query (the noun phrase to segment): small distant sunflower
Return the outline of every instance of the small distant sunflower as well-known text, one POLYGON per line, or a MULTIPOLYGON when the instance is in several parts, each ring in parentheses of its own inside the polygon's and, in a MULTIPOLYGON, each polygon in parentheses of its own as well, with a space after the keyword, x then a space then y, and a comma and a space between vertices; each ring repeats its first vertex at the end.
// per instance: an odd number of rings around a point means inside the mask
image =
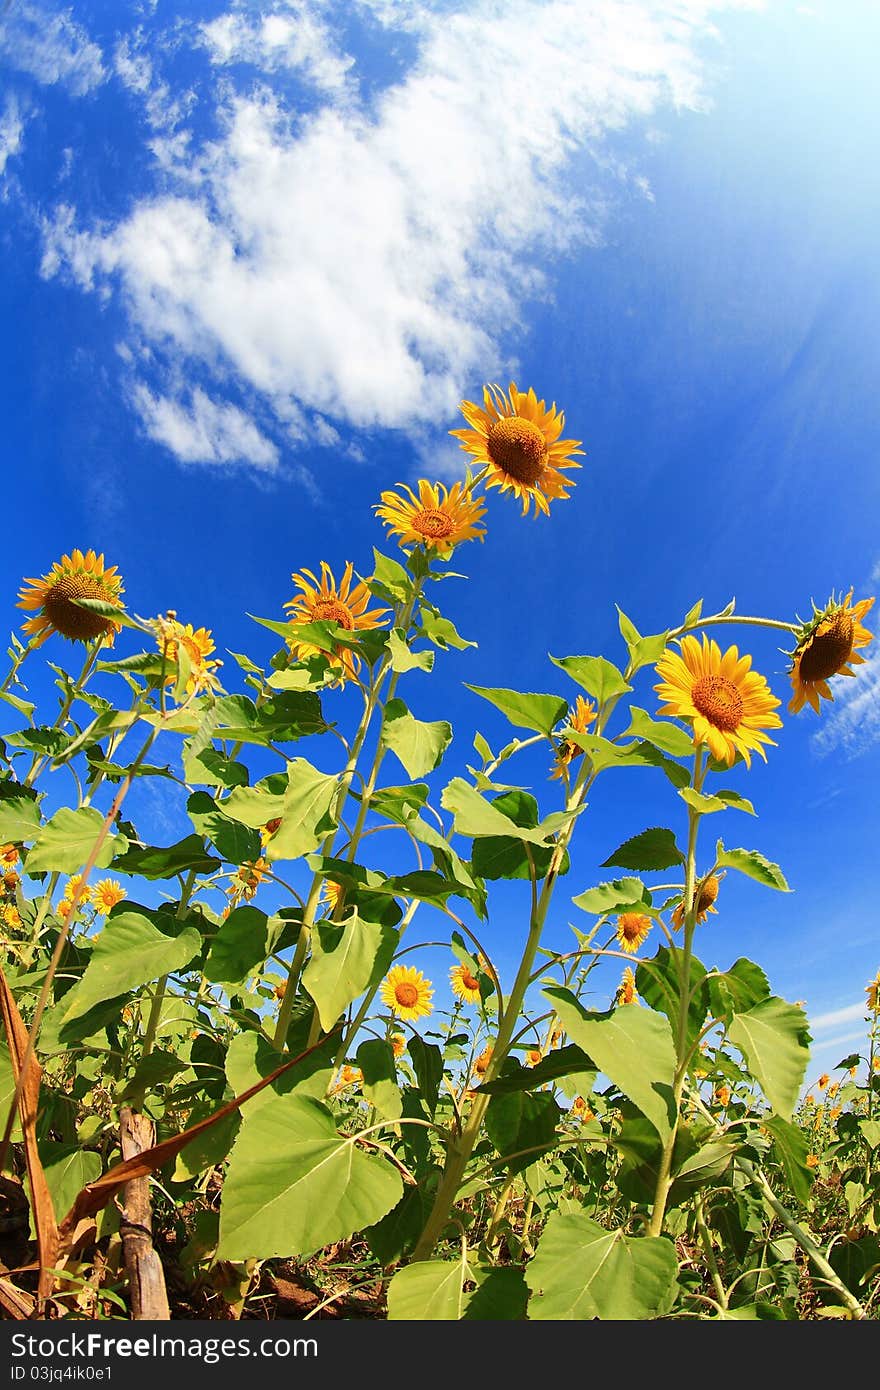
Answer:
POLYGON ((421 544, 443 556, 448 556, 456 545, 471 539, 484 540, 485 530, 477 524, 487 509, 482 503, 470 497, 461 483, 455 483, 449 491, 441 482, 434 485, 422 478, 418 484, 418 497, 406 484, 397 484, 409 497, 388 490, 381 493, 381 503, 373 508, 392 534, 399 536, 399 546, 421 544))
MULTIPOLYGON (((220 690, 220 683, 215 673, 222 664, 219 660, 209 659, 215 648, 212 633, 203 626, 195 630, 191 624, 182 624, 172 612, 164 616, 151 620, 149 625, 154 633, 160 653, 165 657, 166 669, 178 667, 180 650, 184 651, 189 667, 185 688, 187 696, 206 690, 220 690)), ((173 684, 176 679, 176 669, 172 669, 165 679, 166 685, 173 684)))
MULTIPOLYGON (((82 874, 75 874, 70 876, 63 892, 63 899, 69 902, 72 901, 83 880, 82 874)), ((92 901, 93 890, 87 886, 82 889, 80 894, 79 903, 80 908, 92 901)))
MULTIPOLYGON (((702 924, 710 913, 717 914, 717 909, 714 905, 717 899, 720 888, 720 878, 714 874, 709 874, 695 887, 695 898, 696 902, 695 923, 702 924)), ((683 901, 672 913, 672 923, 675 928, 680 930, 683 926, 685 918, 685 910, 683 901)))
POLYGON ((126 895, 119 882, 108 878, 100 881, 95 886, 92 893, 92 899, 96 912, 100 915, 108 914, 118 903, 124 900, 126 895))
POLYGON ((250 901, 254 898, 260 884, 264 879, 268 870, 267 861, 261 856, 256 861, 247 862, 239 867, 229 886, 225 890, 234 905, 238 905, 241 901, 250 901))
POLYGON ((17 606, 27 610, 37 610, 34 616, 25 621, 22 628, 40 645, 55 631, 68 639, 87 642, 102 636, 111 645, 122 624, 109 617, 79 606, 76 600, 85 599, 99 600, 121 610, 122 581, 115 566, 105 567, 103 553, 74 549, 70 555, 63 555, 45 576, 25 580, 25 586, 21 589, 17 606))
POLYGON ((815 1153, 810 1153, 806 1155, 805 1164, 808 1169, 815 1169, 819 1167, 820 1159, 815 1153))
POLYGON ((539 1049, 529 1049, 526 1054, 525 1060, 528 1067, 534 1067, 540 1064, 543 1059, 543 1052, 539 1049))
POLYGON ((560 470, 581 467, 572 456, 583 453, 577 440, 559 438, 564 425, 564 414, 553 405, 548 411, 543 400, 538 400, 535 391, 520 392, 512 382, 507 394, 496 384, 484 387, 482 408, 474 402, 462 401, 460 409, 471 428, 449 431, 480 467, 489 466, 486 487, 499 487, 502 492, 510 490, 523 503, 523 515, 528 514, 532 501, 536 510, 548 515, 550 501, 567 498, 572 483, 560 470))
MULTIPOLYGON (((578 696, 575 705, 568 718, 568 726, 577 733, 585 733, 588 727, 596 718, 597 708, 582 696, 578 696)), ((552 778, 564 778, 566 768, 577 758, 583 756, 583 749, 575 742, 565 738, 557 750, 552 778)))
POLYGON ((877 975, 866 987, 867 1003, 868 1008, 873 1012, 877 1012, 880 1007, 880 971, 877 975))
POLYGON ((628 1005, 636 1003, 639 997, 636 987, 635 976, 631 967, 627 966, 624 970, 621 982, 616 992, 615 1001, 616 1005, 628 1005))
POLYGON ((394 1058, 398 1059, 402 1056, 406 1049, 406 1039, 404 1035, 399 1033, 393 1033, 390 1038, 390 1042, 394 1058))
POLYGON ((19 851, 17 847, 10 843, 0 846, 0 862, 7 865, 14 865, 18 862, 19 856, 19 851))
POLYGON ((14 903, 5 903, 0 908, 0 915, 5 926, 11 930, 16 930, 22 926, 21 919, 18 909, 14 903))
POLYGON ((616 938, 623 951, 632 954, 636 953, 647 938, 652 926, 652 919, 646 914, 631 912, 627 912, 620 915, 617 920, 616 938))
POLYGON ((720 1085, 715 1090, 715 1098, 720 1105, 725 1108, 730 1104, 731 1094, 730 1088, 726 1085, 720 1085))
POLYGON ((13 868, 7 868, 2 874, 2 884, 4 892, 10 894, 14 894, 20 882, 20 877, 17 871, 13 868))
POLYGON ((430 1015, 432 1011, 433 986, 416 967, 399 965, 391 968, 380 988, 380 994, 383 1001, 392 1012, 399 1018, 410 1021, 430 1015))
MULTIPOLYGON (((331 622, 348 631, 372 630, 381 626, 388 614, 388 609, 369 609, 370 591, 364 582, 360 581, 352 588, 353 564, 348 561, 338 586, 328 564, 322 560, 320 581, 308 568, 292 575, 295 587, 301 591, 299 595, 283 605, 291 623, 331 622)), ((360 659, 354 651, 340 645, 329 660, 337 677, 333 684, 343 685, 346 679, 355 677, 360 667, 360 659)), ((301 660, 319 654, 319 648, 289 637, 288 642, 293 658, 301 660)))
POLYGON ((450 981, 453 992, 456 996, 466 1002, 473 1004, 479 1004, 481 997, 479 980, 471 972, 470 968, 463 963, 450 969, 450 981))
POLYGON ((718 644, 703 635, 702 645, 690 634, 681 639, 681 654, 666 648, 655 669, 661 681, 654 688, 664 702, 658 713, 692 722, 694 745, 707 744, 713 758, 731 766, 739 752, 750 767, 752 750, 758 752, 766 761, 765 744, 775 745, 763 729, 781 727, 782 721, 774 711, 782 702, 773 696, 764 677, 751 670, 751 656, 740 656, 736 646, 732 646, 722 655, 718 644))
POLYGON ((789 673, 794 693, 788 708, 791 713, 798 713, 807 701, 816 713, 820 713, 820 696, 830 701, 833 697, 827 681, 835 675, 854 676, 852 665, 863 664, 865 659, 857 650, 872 641, 873 634, 861 623, 875 602, 874 598, 863 599, 851 606, 852 588, 842 601, 832 596, 823 610, 815 609, 811 620, 801 626, 795 648, 791 654, 792 664, 789 673))
POLYGON ((828 1086, 830 1078, 828 1073, 822 1073, 818 1079, 817 1086, 818 1084, 819 1089, 824 1089, 828 1086))

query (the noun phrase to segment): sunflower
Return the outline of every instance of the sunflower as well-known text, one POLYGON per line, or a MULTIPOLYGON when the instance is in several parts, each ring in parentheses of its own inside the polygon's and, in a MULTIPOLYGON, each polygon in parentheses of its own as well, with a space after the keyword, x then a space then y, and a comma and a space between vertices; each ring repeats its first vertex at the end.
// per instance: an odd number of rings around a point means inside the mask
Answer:
POLYGON ((525 1061, 527 1067, 534 1067, 540 1064, 543 1059, 543 1052, 539 1049, 529 1049, 526 1054, 525 1061))
POLYGON ((336 881, 325 878, 321 887, 320 900, 329 906, 331 916, 335 915, 338 908, 344 899, 344 886, 336 881))
POLYGON ((462 401, 460 409, 471 428, 449 431, 479 466, 488 468, 486 487, 498 487, 504 492, 510 490, 523 503, 523 514, 527 515, 532 501, 537 511, 549 514, 549 502, 569 496, 566 489, 573 485, 560 470, 581 467, 572 457, 582 453, 578 440, 559 439, 564 425, 564 414, 556 410, 555 404, 547 411, 544 400, 538 401, 534 389, 522 393, 511 383, 507 395, 497 384, 486 385, 483 394, 484 408, 470 401, 462 401))
POLYGON ((651 929, 652 919, 646 914, 631 912, 625 912, 618 917, 616 931, 616 938, 622 950, 631 954, 636 953, 646 939, 651 929))
MULTIPOLYGON (((717 899, 720 887, 720 878, 714 874, 709 874, 698 884, 695 890, 695 923, 702 924, 710 913, 716 914, 717 910, 714 905, 717 899)), ((682 929, 686 915, 683 901, 672 913, 672 924, 677 929, 682 929)))
POLYGON ((805 1166, 809 1169, 815 1169, 819 1167, 820 1159, 815 1153, 808 1153, 805 1160, 805 1166))
POLYGON ((265 877, 268 869, 267 861, 261 856, 256 861, 247 862, 239 867, 232 881, 225 890, 234 905, 238 905, 242 900, 251 901, 256 894, 259 886, 265 877))
POLYGON ((416 967, 398 965, 391 968, 380 988, 380 994, 383 1001, 396 1016, 405 1020, 412 1020, 430 1015, 432 1007, 433 986, 416 967))
MULTIPOLYGON (((83 877, 79 874, 75 874, 70 876, 64 890, 63 895, 64 900, 71 902, 83 882, 83 877)), ((87 886, 81 889, 79 900, 79 906, 82 907, 92 901, 93 890, 87 886)))
POLYGON ((11 903, 5 903, 0 909, 0 915, 5 926, 11 930, 16 930, 20 928, 22 924, 19 912, 15 904, 11 903))
POLYGON ((818 1084, 819 1089, 824 1089, 828 1086, 830 1078, 827 1073, 822 1073, 818 1079, 817 1086, 818 1084))
POLYGON ((393 1033, 390 1038, 390 1042, 394 1058, 398 1059, 403 1056, 406 1049, 406 1039, 404 1035, 399 1033, 393 1033))
POLYGON ((14 894, 20 882, 20 877, 17 871, 13 868, 8 868, 2 874, 2 884, 4 892, 10 894, 14 894))
MULTIPOLYGON (((292 575, 295 586, 301 591, 299 595, 282 606, 290 613, 290 623, 332 622, 348 631, 372 630, 380 626, 388 614, 388 609, 369 609, 370 591, 362 580, 352 587, 353 563, 348 561, 338 586, 328 564, 322 560, 320 581, 308 568, 292 575)), ((336 677, 334 684, 343 685, 346 679, 355 677, 361 664, 356 652, 339 645, 329 660, 336 677)), ((295 659, 303 660, 320 653, 319 648, 291 637, 287 642, 295 659)))
POLYGON ((726 1085, 720 1085, 715 1089, 714 1096, 720 1105, 725 1108, 730 1104, 731 1094, 730 1088, 726 1085))
POLYGON ((103 554, 76 549, 54 563, 49 573, 39 578, 27 579, 19 594, 19 608, 38 611, 22 625, 40 646, 54 631, 71 640, 86 642, 102 636, 109 645, 121 629, 121 624, 110 617, 79 606, 77 601, 83 599, 99 600, 121 610, 122 581, 115 566, 105 568, 103 554))
POLYGON ((654 688, 664 702, 658 713, 692 722, 694 745, 707 744, 712 757, 730 767, 739 752, 750 767, 752 751, 757 751, 766 760, 763 744, 774 744, 763 729, 781 727, 781 719, 774 711, 782 702, 773 696, 764 677, 751 670, 751 656, 740 657, 736 646, 732 646, 722 655, 718 644, 703 634, 702 645, 691 635, 681 638, 681 655, 666 648, 655 669, 661 681, 654 688))
POLYGON ((478 1076, 483 1076, 487 1070, 491 1061, 493 1054, 493 1045, 489 1044, 477 1058, 474 1063, 474 1069, 478 1076))
POLYGON ((450 981, 453 992, 459 999, 472 1004, 478 1004, 481 998, 479 981, 472 973, 467 965, 462 964, 451 968, 450 973, 450 981))
MULTIPOLYGON (((569 714, 568 727, 578 733, 585 733, 589 725, 596 717, 596 707, 582 696, 578 696, 573 709, 569 714)), ((554 770, 551 775, 552 778, 563 778, 570 763, 582 755, 584 750, 574 741, 565 738, 556 751, 554 770)))
POLYGON ((880 1007, 880 971, 877 975, 866 987, 867 1005, 870 1011, 877 1012, 880 1007))
POLYGON ((18 862, 19 856, 19 852, 17 847, 10 843, 0 846, 0 860, 3 864, 10 865, 14 865, 18 862))
MULTIPOLYGON (((181 624, 172 613, 153 620, 149 624, 155 635, 159 649, 169 667, 178 668, 179 656, 182 648, 189 666, 185 687, 187 696, 207 689, 220 690, 220 683, 214 672, 223 662, 208 659, 216 648, 210 630, 203 627, 196 629, 190 624, 181 624)), ((176 676, 176 670, 166 676, 166 686, 174 683, 176 676)))
POLYGON ((108 914, 119 902, 124 900, 126 895, 119 882, 108 878, 100 881, 96 884, 92 892, 92 899, 96 912, 100 915, 108 914))
POLYGON ((615 1001, 616 1005, 627 1005, 636 1003, 639 997, 637 992, 634 972, 628 965, 624 970, 621 982, 616 992, 615 1001))
POLYGON ((487 510, 482 503, 470 497, 462 483, 455 483, 449 491, 440 483, 433 485, 421 478, 418 484, 418 497, 406 484, 397 484, 409 497, 390 491, 381 492, 381 504, 373 508, 389 529, 390 535, 399 535, 399 546, 421 544, 446 558, 460 542, 472 539, 484 540, 485 530, 476 524, 487 510))
POLYGON ((856 650, 872 641, 873 634, 862 625, 862 620, 874 604, 874 598, 863 599, 851 607, 852 589, 841 602, 832 596, 824 610, 814 609, 814 617, 801 627, 795 649, 791 654, 792 664, 789 672, 794 694, 788 707, 790 712, 797 714, 807 701, 816 712, 820 712, 820 696, 828 700, 834 699, 827 683, 835 674, 854 676, 851 665, 863 664, 865 659, 856 650))

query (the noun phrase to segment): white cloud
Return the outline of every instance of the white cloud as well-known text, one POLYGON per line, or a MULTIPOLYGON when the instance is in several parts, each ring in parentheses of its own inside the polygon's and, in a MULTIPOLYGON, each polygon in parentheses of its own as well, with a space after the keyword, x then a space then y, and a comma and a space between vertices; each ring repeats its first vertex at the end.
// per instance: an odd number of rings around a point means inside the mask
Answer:
POLYGON ((198 388, 192 390, 189 409, 179 400, 153 395, 145 385, 139 384, 133 390, 134 404, 150 437, 170 450, 183 462, 199 464, 224 464, 247 463, 261 470, 272 470, 277 466, 279 455, 277 447, 261 433, 244 412, 229 403, 218 404, 198 388))
POLYGON ((875 644, 865 657, 864 663, 853 668, 855 673, 853 677, 836 677, 832 684, 834 703, 830 708, 823 705, 823 723, 811 738, 811 746, 818 755, 823 756, 839 748, 853 756, 860 755, 880 739, 880 650, 875 644))
POLYGON ((867 1016, 866 1002, 864 1000, 848 1006, 810 1018, 810 1026, 813 1031, 825 1031, 867 1016))
POLYGON ((17 102, 13 96, 8 96, 6 101, 4 110, 0 114, 0 176, 4 173, 8 159, 18 153, 21 147, 24 124, 17 102))
POLYGON ((14 0, 0 17, 0 55, 10 67, 28 74, 44 85, 65 84, 74 95, 84 95, 103 82, 106 76, 100 47, 92 42, 83 26, 73 19, 71 10, 53 12, 42 5, 14 0))
MULTIPOLYGON (((293 112, 265 85, 222 98, 220 137, 186 153, 186 170, 168 187, 180 152, 163 145, 162 193, 143 198, 117 226, 82 231, 66 207, 46 224, 43 274, 67 267, 83 287, 120 289, 137 333, 165 350, 181 370, 190 361, 231 372, 272 407, 281 423, 317 412, 340 425, 405 428, 419 437, 449 418, 463 395, 510 366, 507 346, 529 296, 547 292, 547 258, 600 238, 610 193, 594 191, 603 178, 614 194, 629 172, 605 158, 603 139, 633 122, 646 122, 663 106, 696 109, 702 105, 700 45, 715 34, 708 16, 730 5, 700 0, 468 0, 452 12, 418 8, 418 57, 404 78, 377 96, 371 109, 355 105, 349 90, 305 117, 293 112)), ((315 50, 315 8, 290 3, 259 20, 232 11, 199 31, 218 64, 248 54, 265 68, 315 50)), ((412 28, 413 7, 403 6, 398 28, 412 28)), ((396 6, 375 8, 393 29, 396 6)), ((187 430, 166 429, 166 436, 189 441, 187 430)), ((128 74, 132 86, 147 79, 137 67, 128 74)), ((642 196, 648 191, 638 174, 630 186, 642 196)))
POLYGON ((249 18, 234 9, 199 27, 202 38, 213 64, 250 63, 265 72, 298 71, 305 80, 324 92, 339 93, 346 88, 353 59, 337 50, 332 34, 318 13, 319 6, 295 0, 286 0, 277 4, 273 12, 249 18))

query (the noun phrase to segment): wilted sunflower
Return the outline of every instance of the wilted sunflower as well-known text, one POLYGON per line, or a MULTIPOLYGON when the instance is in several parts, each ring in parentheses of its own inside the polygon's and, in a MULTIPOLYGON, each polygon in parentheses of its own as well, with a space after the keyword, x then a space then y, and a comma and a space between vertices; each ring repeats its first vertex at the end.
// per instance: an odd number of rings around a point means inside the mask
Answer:
POLYGON ((481 998, 479 981, 472 973, 467 965, 461 964, 450 969, 450 981, 453 992, 456 996, 466 1002, 473 1004, 478 1004, 481 998))
MULTIPOLYGON (((578 696, 574 707, 569 713, 567 723, 569 728, 579 733, 585 733, 588 727, 595 719, 597 711, 595 706, 582 696, 578 696)), ((566 769, 572 761, 583 755, 584 750, 574 741, 565 738, 556 751, 554 767, 551 777, 555 779, 564 777, 566 769)))
POLYGON ((548 411, 543 400, 538 400, 535 391, 519 392, 514 382, 510 383, 509 392, 505 394, 497 384, 484 387, 482 408, 474 402, 462 401, 460 409, 471 428, 449 431, 480 467, 489 466, 486 487, 499 487, 503 492, 510 490, 523 502, 523 515, 527 514, 532 500, 536 510, 548 514, 550 501, 567 498, 572 482, 564 477, 561 469, 581 467, 572 456, 583 453, 577 440, 559 439, 564 425, 564 414, 553 405, 548 411))
MULTIPOLYGON (((696 886, 694 895, 696 904, 695 917, 695 922, 699 924, 705 921, 709 913, 716 914, 717 910, 714 905, 717 899, 720 888, 720 880, 717 875, 709 874, 696 886)), ((671 920, 675 929, 682 929, 686 915, 683 902, 673 911, 671 920)))
POLYGON ((813 618, 801 627, 795 649, 791 654, 792 664, 789 672, 794 694, 788 707, 790 712, 797 714, 807 701, 816 712, 820 712, 820 697, 833 700, 827 681, 836 674, 854 676, 851 665, 864 664, 864 658, 856 650, 871 642, 873 634, 862 625, 862 620, 874 604, 874 598, 863 599, 851 607, 852 589, 841 602, 832 596, 824 610, 814 609, 813 618))
POLYGON ((636 953, 646 939, 651 929, 652 919, 646 914, 631 912, 626 912, 617 917, 616 938, 622 950, 631 954, 636 953))
MULTIPOLYGON (((360 581, 352 588, 353 564, 348 561, 338 586, 328 564, 322 560, 320 581, 308 568, 292 575, 295 586, 301 591, 299 595, 282 606, 290 615, 291 623, 331 622, 348 631, 374 629, 379 627, 388 614, 388 609, 369 609, 370 591, 364 582, 360 581)), ((329 659, 332 667, 338 674, 334 684, 343 685, 346 679, 355 677, 361 663, 356 653, 340 645, 329 659)), ((295 659, 304 659, 319 654, 320 648, 289 637, 288 644, 295 659)))
POLYGON ((441 482, 434 485, 422 478, 418 484, 418 496, 405 484, 397 484, 409 497, 403 496, 390 490, 381 493, 381 503, 373 508, 378 516, 388 525, 390 534, 399 536, 399 546, 422 544, 443 556, 448 556, 456 545, 470 539, 484 540, 485 530, 476 524, 487 510, 482 503, 469 497, 462 483, 455 483, 449 491, 441 482))
POLYGON ((781 719, 774 711, 782 702, 773 696, 764 677, 751 669, 751 656, 740 656, 736 646, 732 646, 722 655, 718 644, 704 635, 701 644, 690 634, 681 639, 681 655, 667 648, 657 663, 656 670, 661 682, 653 687, 664 702, 658 713, 692 722, 694 745, 707 744, 712 757, 731 766, 739 752, 750 767, 752 751, 756 751, 766 760, 763 744, 774 744, 763 729, 781 727, 781 719))
POLYGON ((119 882, 108 878, 98 882, 92 891, 92 901, 96 911, 100 915, 104 915, 110 912, 117 904, 125 899, 126 895, 119 882))
POLYGON ((79 606, 77 600, 85 599, 98 600, 121 610, 122 581, 115 566, 105 567, 103 553, 74 549, 70 555, 63 555, 60 561, 54 563, 50 572, 40 578, 27 579, 20 592, 17 607, 38 612, 23 623, 23 629, 41 645, 54 631, 69 639, 87 642, 102 636, 109 645, 121 629, 121 624, 110 617, 79 606))
POLYGON ((616 993, 615 1000, 616 1005, 628 1005, 636 1003, 639 997, 636 987, 635 975, 631 967, 626 966, 621 981, 616 993))
POLYGON ((433 987, 421 972, 414 967, 397 965, 391 968, 380 988, 380 994, 383 1001, 396 1016, 405 1020, 412 1020, 430 1015, 432 1008, 433 987))

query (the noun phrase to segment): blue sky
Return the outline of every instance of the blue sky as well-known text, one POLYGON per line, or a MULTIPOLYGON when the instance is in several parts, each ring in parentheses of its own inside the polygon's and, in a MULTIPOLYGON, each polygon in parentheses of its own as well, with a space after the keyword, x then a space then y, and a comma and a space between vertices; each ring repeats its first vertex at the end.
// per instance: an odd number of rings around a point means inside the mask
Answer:
MULTIPOLYGON (((130 607, 145 616, 175 606, 184 619, 213 628, 219 646, 269 657, 273 640, 243 615, 280 616, 293 569, 351 561, 363 573, 383 535, 370 510, 381 489, 422 475, 452 479, 461 471, 457 405, 489 380, 515 381, 558 403, 587 453, 572 496, 537 523, 494 493, 487 539, 456 557, 471 582, 447 585, 443 602, 477 649, 441 659, 430 682, 416 675, 406 695, 417 716, 451 718, 457 733, 436 785, 464 769, 477 726, 497 745, 507 729, 461 682, 565 692, 546 656, 600 652, 620 660, 615 601, 646 633, 674 624, 694 600, 787 619, 837 589, 876 593, 880 571, 878 211, 876 50, 880 21, 876 5, 553 0, 419 4, 380 0, 54 6, 13 0, 0 17, 0 354, 7 528, 2 563, 10 623, 20 576, 40 573, 69 548, 95 546, 123 571, 130 607)), ((814 1071, 833 1063, 861 1038, 863 986, 880 965, 880 938, 867 866, 876 858, 880 719, 880 659, 874 653, 829 709, 787 720, 767 763, 731 777, 761 814, 718 829, 728 844, 752 845, 781 863, 795 891, 783 897, 727 876, 721 912, 698 942, 705 961, 723 966, 744 953, 764 964, 778 993, 807 1001, 815 1032, 814 1071)), ((571 895, 608 876, 596 866, 628 835, 681 814, 647 772, 600 780, 549 933, 565 943, 571 895)), ((785 662, 770 634, 718 632, 746 649, 786 702, 785 662)), ((501 968, 514 968, 519 899, 504 887, 494 934, 501 968)), ((168 815, 157 792, 142 792, 137 814, 159 826, 168 815)), ((546 799, 543 766, 523 761, 523 776, 546 799)), ((597 990, 604 1004, 618 974, 614 964, 597 990)), ((656 709, 647 672, 637 702, 656 709)))

